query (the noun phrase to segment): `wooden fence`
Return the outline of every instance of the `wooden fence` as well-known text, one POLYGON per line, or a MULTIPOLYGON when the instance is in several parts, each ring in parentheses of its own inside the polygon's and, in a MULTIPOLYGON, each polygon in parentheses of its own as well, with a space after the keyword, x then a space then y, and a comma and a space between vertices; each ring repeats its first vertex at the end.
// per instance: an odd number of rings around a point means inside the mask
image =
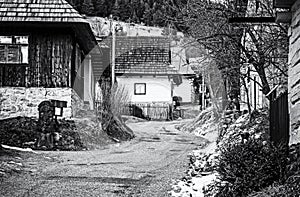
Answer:
POLYGON ((287 146, 289 141, 289 122, 288 101, 288 93, 286 92, 275 99, 271 99, 270 104, 270 140, 276 144, 282 144, 282 143, 287 146))
MULTIPOLYGON (((172 105, 168 103, 128 103, 122 110, 122 115, 128 115, 150 120, 171 120, 172 118, 172 105)), ((99 112, 100 109, 101 111, 101 103, 96 101, 95 104, 95 109, 99 112)))

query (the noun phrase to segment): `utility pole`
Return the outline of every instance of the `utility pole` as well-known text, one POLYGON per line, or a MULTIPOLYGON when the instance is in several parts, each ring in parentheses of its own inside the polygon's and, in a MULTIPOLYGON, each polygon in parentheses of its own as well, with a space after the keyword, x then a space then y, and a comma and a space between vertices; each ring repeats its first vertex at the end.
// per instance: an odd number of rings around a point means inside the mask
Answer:
POLYGON ((111 51, 111 73, 112 81, 112 85, 114 85, 115 79, 115 51, 116 45, 115 47, 116 42, 115 31, 115 26, 113 22, 113 17, 114 16, 110 15, 110 30, 112 38, 111 51))
POLYGON ((205 102, 205 94, 206 92, 205 83, 204 79, 205 81, 205 75, 203 70, 202 77, 202 109, 203 111, 206 107, 205 102))

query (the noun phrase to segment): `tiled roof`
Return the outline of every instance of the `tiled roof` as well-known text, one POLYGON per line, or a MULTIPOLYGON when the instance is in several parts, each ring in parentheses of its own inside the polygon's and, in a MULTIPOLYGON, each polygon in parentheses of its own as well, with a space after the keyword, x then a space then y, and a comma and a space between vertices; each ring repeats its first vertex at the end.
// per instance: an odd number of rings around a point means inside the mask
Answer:
POLYGON ((118 74, 138 74, 163 75, 178 74, 177 70, 170 64, 165 63, 153 62, 144 62, 146 63, 136 64, 130 64, 125 66, 119 67, 121 66, 116 65, 116 70, 114 71, 118 74))
POLYGON ((82 22, 87 23, 83 18, 67 1, 63 0, 0 0, 0 21, 5 22, 70 22, 82 22))

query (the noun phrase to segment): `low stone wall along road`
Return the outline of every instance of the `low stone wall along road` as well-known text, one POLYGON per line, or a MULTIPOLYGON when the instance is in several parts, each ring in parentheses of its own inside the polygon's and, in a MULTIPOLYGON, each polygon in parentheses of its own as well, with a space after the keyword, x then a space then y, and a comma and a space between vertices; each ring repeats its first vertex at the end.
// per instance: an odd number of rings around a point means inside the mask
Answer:
POLYGON ((47 197, 68 196, 80 196, 84 197, 88 196, 103 197, 137 196, 156 197, 169 196, 168 192, 171 188, 172 181, 183 177, 188 165, 188 153, 204 142, 202 138, 196 137, 192 134, 179 131, 174 128, 181 121, 165 122, 148 121, 128 124, 134 131, 136 138, 129 142, 120 143, 107 146, 101 150, 84 151, 74 152, 55 151, 51 152, 23 153, 26 154, 17 158, 23 163, 19 173, 13 173, 9 176, 5 176, 1 178, 0 187, 0 196, 22 197, 43 196, 47 197))

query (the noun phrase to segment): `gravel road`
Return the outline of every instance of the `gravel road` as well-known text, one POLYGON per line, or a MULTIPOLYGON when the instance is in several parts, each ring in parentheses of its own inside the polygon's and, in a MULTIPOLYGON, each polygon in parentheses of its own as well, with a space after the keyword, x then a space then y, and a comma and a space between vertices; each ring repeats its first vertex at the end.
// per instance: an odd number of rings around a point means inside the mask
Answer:
POLYGON ((199 145, 203 143, 203 139, 188 133, 183 133, 175 129, 174 126, 181 123, 179 121, 167 122, 162 122, 150 121, 148 122, 131 123, 127 125, 134 130, 136 138, 129 142, 119 143, 107 146, 101 150, 70 152, 59 151, 47 152, 28 153, 22 156, 22 172, 14 174, 1 180, 0 187, 1 187, 0 196, 16 196, 20 197, 43 196, 47 197, 72 196, 119 197, 125 196, 152 197, 158 197, 169 196, 168 192, 171 188, 172 179, 173 180, 183 177, 188 164, 188 153, 199 145))

